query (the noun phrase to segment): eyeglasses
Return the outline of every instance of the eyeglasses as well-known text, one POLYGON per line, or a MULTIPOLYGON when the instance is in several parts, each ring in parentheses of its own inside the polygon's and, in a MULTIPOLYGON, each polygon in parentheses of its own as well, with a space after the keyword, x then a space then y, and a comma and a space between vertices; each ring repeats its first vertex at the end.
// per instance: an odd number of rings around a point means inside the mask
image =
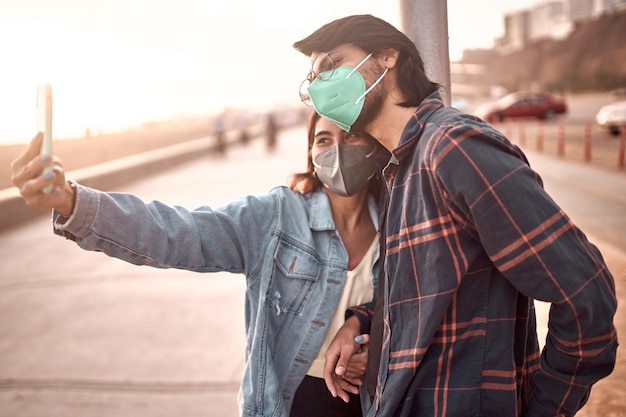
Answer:
POLYGON ((299 89, 299 93, 301 101, 308 106, 314 106, 308 91, 308 87, 315 79, 319 79, 325 81, 330 79, 334 73, 335 69, 335 63, 330 55, 352 44, 346 44, 329 52, 321 53, 316 57, 311 66, 311 70, 305 79, 301 84, 299 89))

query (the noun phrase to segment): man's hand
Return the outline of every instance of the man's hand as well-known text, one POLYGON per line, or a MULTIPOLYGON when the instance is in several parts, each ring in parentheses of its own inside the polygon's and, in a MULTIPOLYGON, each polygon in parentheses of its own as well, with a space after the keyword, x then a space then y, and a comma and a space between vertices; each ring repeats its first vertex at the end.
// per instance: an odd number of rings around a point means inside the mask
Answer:
POLYGON ((328 388, 334 398, 338 396, 345 402, 349 402, 349 397, 348 393, 359 394, 358 386, 362 384, 362 378, 365 373, 367 362, 367 348, 369 341, 369 335, 360 335, 360 325, 356 316, 351 316, 339 330, 325 353, 324 379, 328 388))
POLYGON ((36 208, 51 208, 56 210, 66 217, 70 216, 73 210, 74 191, 66 181, 62 163, 57 157, 40 157, 39 153, 43 135, 38 133, 20 156, 13 161, 11 166, 12 172, 11 182, 20 190, 21 195, 28 206, 36 208), (43 169, 52 165, 53 169, 49 174, 43 174, 43 169), (51 193, 44 193, 43 189, 50 185, 54 186, 51 193))

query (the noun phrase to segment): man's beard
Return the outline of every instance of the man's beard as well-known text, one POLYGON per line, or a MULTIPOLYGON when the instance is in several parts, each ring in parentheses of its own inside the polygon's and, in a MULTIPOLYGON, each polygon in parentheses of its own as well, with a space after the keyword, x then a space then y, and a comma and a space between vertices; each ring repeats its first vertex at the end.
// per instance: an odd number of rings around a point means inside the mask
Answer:
MULTIPOLYGON (((352 126, 350 130, 358 132, 367 132, 367 127, 378 115, 383 105, 383 98, 385 90, 385 78, 383 77, 380 81, 364 98, 363 106, 359 116, 352 126)), ((372 66, 359 72, 366 78, 370 87, 383 73, 385 68, 377 63, 372 63, 372 66)))

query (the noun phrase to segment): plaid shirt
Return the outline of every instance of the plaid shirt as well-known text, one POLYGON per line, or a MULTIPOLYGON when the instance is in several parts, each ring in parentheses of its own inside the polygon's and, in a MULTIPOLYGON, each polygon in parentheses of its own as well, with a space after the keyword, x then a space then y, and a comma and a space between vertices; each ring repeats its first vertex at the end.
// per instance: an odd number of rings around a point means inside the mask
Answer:
MULTIPOLYGON (((531 170, 523 153, 500 133, 481 120, 444 106, 437 92, 422 101, 383 172, 388 193, 385 227, 384 301, 383 314, 384 331, 376 395, 368 416, 444 416, 449 417, 572 416, 586 401, 593 383, 611 373, 615 362, 617 341, 613 320, 617 304, 613 278, 597 249, 544 191, 540 177, 531 170), (552 303, 546 348, 539 352, 533 298, 552 303)), ((352 311, 363 321, 371 319, 372 309, 357 308, 352 311)))

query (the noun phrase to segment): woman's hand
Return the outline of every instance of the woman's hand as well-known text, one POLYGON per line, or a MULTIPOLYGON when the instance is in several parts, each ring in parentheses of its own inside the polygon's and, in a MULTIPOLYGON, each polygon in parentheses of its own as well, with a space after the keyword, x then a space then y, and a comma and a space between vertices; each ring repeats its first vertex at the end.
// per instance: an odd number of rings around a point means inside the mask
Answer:
POLYGON ((22 197, 27 205, 34 208, 55 209, 65 217, 69 217, 73 213, 74 196, 75 190, 67 183, 61 161, 55 157, 40 157, 39 152, 43 136, 40 132, 30 143, 20 156, 13 161, 11 166, 12 172, 11 181, 19 190, 22 197), (52 172, 43 175, 43 168, 52 166, 52 172), (53 187, 51 193, 44 193, 43 191, 49 184, 53 187))
POLYGON ((354 341, 356 345, 360 346, 360 350, 351 357, 346 370, 341 379, 348 381, 351 384, 360 386, 365 375, 367 366, 368 358, 369 338, 369 334, 363 334, 356 337, 354 341))
POLYGON ((359 335, 360 326, 357 317, 352 315, 339 330, 330 344, 325 354, 324 377, 326 384, 333 397, 339 396, 345 402, 349 402, 349 397, 348 393, 358 394, 359 390, 357 386, 361 385, 367 362, 367 349, 369 341, 369 335, 359 335))

